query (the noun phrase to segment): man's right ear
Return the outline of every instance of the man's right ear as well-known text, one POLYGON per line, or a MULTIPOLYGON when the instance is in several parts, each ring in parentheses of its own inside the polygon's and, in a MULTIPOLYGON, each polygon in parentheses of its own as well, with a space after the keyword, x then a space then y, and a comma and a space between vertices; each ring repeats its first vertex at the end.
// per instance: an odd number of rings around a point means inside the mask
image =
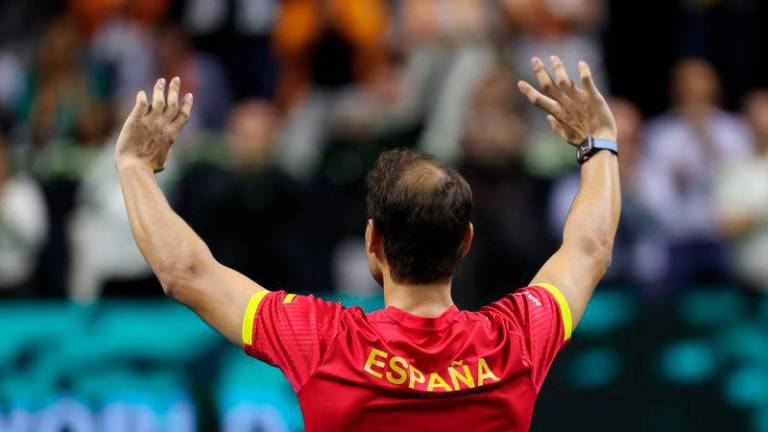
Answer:
POLYGON ((376 228, 373 219, 368 219, 366 228, 365 237, 366 248, 367 252, 373 254, 378 255, 379 250, 381 242, 381 238, 380 234, 376 228))

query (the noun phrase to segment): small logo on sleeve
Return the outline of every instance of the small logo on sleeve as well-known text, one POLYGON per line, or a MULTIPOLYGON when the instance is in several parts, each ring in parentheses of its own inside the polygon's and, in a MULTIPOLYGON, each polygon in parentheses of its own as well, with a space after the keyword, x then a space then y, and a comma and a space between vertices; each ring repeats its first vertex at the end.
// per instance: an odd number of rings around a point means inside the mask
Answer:
POLYGON ((526 297, 538 307, 541 307, 542 305, 541 301, 537 298, 531 293, 528 291, 526 290, 522 292, 526 297))

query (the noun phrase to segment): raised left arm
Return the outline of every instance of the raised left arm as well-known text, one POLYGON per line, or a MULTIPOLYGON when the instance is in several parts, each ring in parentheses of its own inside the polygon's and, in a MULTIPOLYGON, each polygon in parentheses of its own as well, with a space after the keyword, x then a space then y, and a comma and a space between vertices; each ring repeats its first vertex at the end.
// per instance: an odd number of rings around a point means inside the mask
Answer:
MULTIPOLYGON (((568 303, 573 327, 577 325, 583 314, 595 288, 606 272, 611 262, 614 241, 618 227, 621 209, 621 192, 617 156, 608 151, 601 151, 590 157, 581 167, 581 184, 565 223, 561 248, 542 266, 532 281, 533 284, 551 284, 559 289, 568 303)), ((581 86, 577 86, 569 77, 560 59, 554 55, 551 59, 555 75, 554 81, 539 58, 532 59, 532 66, 544 94, 522 80, 518 86, 531 102, 548 113, 548 120, 553 130, 569 143, 576 145, 591 137, 604 139, 615 142, 617 138, 617 126, 611 110, 594 83, 589 66, 584 62, 579 63, 581 86)))

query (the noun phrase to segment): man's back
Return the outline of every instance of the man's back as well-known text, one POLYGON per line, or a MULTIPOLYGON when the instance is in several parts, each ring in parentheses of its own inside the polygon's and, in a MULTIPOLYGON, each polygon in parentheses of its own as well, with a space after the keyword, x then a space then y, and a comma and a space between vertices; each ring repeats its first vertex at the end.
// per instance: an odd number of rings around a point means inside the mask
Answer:
POLYGON ((394 307, 366 314, 358 308, 347 308, 309 296, 295 296, 281 292, 256 295, 246 315, 243 334, 246 353, 280 367, 297 392, 304 416, 306 430, 424 431, 437 430, 505 431, 528 430, 536 397, 545 376, 556 354, 570 335, 570 312, 557 288, 536 286, 523 289, 483 308, 477 312, 462 311, 453 306, 436 318, 419 317, 394 307))

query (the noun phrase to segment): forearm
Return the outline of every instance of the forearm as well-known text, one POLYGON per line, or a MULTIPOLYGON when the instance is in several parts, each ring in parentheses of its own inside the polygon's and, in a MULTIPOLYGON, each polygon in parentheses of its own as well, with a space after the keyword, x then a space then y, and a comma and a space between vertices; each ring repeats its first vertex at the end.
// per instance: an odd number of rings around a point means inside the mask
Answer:
POLYGON ((562 246, 545 264, 534 277, 533 283, 549 283, 558 287, 567 300, 571 310, 573 327, 577 325, 596 286, 607 270, 611 260, 614 239, 618 224, 621 204, 617 157, 608 151, 604 151, 595 155, 581 167, 581 186, 573 203, 565 224, 562 246))
POLYGON ((618 167, 618 158, 609 151, 601 151, 581 166, 581 184, 565 223, 563 238, 563 248, 574 252, 587 265, 595 266, 592 276, 595 284, 602 277, 610 262, 614 240, 618 226, 621 208, 621 192, 618 167))
POLYGON ((158 184, 151 168, 139 162, 130 160, 121 162, 117 165, 132 234, 142 254, 160 281, 166 294, 175 296, 179 294, 175 290, 186 281, 191 280, 208 264, 215 262, 207 246, 185 222, 173 211, 158 184))

